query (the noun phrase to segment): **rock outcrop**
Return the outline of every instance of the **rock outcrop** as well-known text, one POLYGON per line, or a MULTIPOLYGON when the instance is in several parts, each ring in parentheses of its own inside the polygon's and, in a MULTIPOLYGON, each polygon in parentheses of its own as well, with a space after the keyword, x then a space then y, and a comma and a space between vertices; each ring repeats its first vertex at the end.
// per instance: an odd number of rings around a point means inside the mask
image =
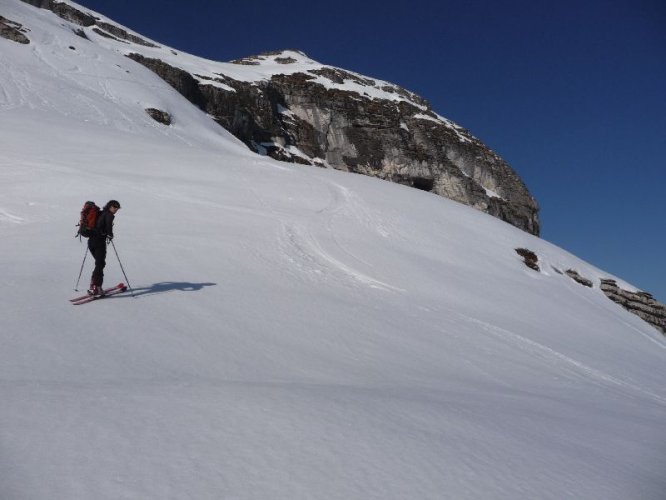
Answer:
MULTIPOLYGON (((637 315, 655 327, 666 335, 666 306, 655 300, 652 295, 646 292, 631 292, 623 289, 618 286, 615 280, 609 279, 601 279, 600 286, 601 291, 611 300, 624 308, 630 312, 637 315)), ((538 264, 538 256, 531 250, 524 248, 516 248, 515 250, 524 260, 525 265, 535 271, 540 272, 540 268, 538 264)), ((551 268, 560 275, 565 275, 582 285, 590 288, 594 288, 593 281, 580 275, 578 271, 570 269, 563 272, 555 267, 551 268)))
POLYGON ((565 274, 578 283, 585 286, 592 288, 594 283, 590 280, 580 275, 577 271, 570 269, 566 271, 565 270, 565 274))
POLYGON ((124 30, 116 26, 106 22, 96 21, 95 24, 98 29, 108 33, 119 39, 134 43, 148 47, 159 47, 154 44, 144 40, 136 35, 131 34, 124 30))
POLYGON ((21 24, 15 22, 1 16, 0 17, 0 37, 17 42, 23 44, 28 44, 31 42, 25 34, 26 31, 21 24))
POLYGON ((22 0, 23 2, 38 8, 51 9, 51 8, 53 1, 51 0, 22 0))
POLYGON ((169 126, 172 122, 172 118, 170 114, 164 111, 153 108, 148 108, 144 111, 146 111, 148 115, 156 121, 162 124, 169 126))
POLYGON ((540 273, 540 268, 538 264, 538 256, 532 251, 528 249, 524 248, 515 248, 516 253, 522 257, 523 257, 523 261, 526 266, 540 273))
POLYGON ((609 279, 601 280, 601 289, 610 300, 617 303, 630 312, 637 315, 647 322, 654 326, 663 333, 666 334, 666 306, 656 301, 651 294, 644 292, 631 292, 620 288, 614 280, 609 279))

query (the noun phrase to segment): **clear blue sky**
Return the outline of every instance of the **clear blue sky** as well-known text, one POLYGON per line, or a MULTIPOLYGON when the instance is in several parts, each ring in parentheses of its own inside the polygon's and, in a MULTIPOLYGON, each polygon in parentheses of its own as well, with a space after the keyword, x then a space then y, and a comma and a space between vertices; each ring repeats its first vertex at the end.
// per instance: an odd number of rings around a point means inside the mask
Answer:
POLYGON ((439 113, 464 126, 504 158, 524 180, 541 205, 542 237, 666 301, 666 3, 662 0, 582 0, 380 1, 340 0, 331 2, 254 0, 250 2, 113 0, 78 0, 83 4, 159 42, 203 57, 223 61, 276 49, 297 48, 320 62, 396 83, 425 97, 439 113))

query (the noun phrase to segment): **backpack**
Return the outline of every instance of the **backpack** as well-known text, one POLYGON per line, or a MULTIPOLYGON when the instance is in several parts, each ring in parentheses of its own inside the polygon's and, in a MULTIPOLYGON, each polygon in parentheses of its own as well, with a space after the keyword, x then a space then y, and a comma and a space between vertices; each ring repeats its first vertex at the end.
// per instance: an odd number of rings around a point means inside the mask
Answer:
POLYGON ((79 228, 77 234, 74 236, 89 238, 94 232, 96 227, 97 219, 101 211, 101 209, 93 201, 86 201, 80 213, 80 218, 78 226, 79 228))

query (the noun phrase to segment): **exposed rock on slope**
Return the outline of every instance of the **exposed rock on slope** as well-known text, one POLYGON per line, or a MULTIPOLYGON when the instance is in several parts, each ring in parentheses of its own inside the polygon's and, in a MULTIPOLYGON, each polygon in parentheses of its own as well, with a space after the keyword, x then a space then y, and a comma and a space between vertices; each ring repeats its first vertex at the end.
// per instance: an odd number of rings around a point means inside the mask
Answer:
POLYGON ((654 326, 666 335, 666 306, 656 301, 651 294, 644 292, 631 292, 620 288, 614 280, 608 279, 604 279, 601 283, 601 289, 607 296, 610 299, 654 326))
POLYGON ((7 39, 23 44, 28 44, 31 42, 24 33, 25 29, 20 24, 0 16, 0 36, 7 39))
MULTIPOLYGON (((608 298, 630 312, 637 315, 666 335, 666 306, 656 301, 650 293, 640 291, 633 292, 620 288, 615 280, 601 278, 599 287, 608 298)), ((516 248, 515 250, 524 260, 526 266, 541 273, 538 256, 531 250, 524 248, 516 248)), ((561 275, 565 275, 582 285, 591 288, 595 287, 593 281, 582 276, 575 269, 569 269, 564 272, 552 266, 554 271, 561 275)))
POLYGON ((164 111, 153 108, 148 108, 144 111, 146 111, 148 115, 156 121, 160 123, 168 126, 172 123, 172 119, 169 113, 164 111))
POLYGON ((590 280, 582 276, 575 270, 570 269, 566 271, 565 270, 565 274, 578 283, 584 286, 591 287, 589 288, 593 287, 593 282, 590 280))
POLYGON ((514 250, 522 257, 524 262, 526 266, 536 271, 540 272, 540 268, 538 264, 538 256, 532 251, 528 249, 522 248, 518 248, 514 250))

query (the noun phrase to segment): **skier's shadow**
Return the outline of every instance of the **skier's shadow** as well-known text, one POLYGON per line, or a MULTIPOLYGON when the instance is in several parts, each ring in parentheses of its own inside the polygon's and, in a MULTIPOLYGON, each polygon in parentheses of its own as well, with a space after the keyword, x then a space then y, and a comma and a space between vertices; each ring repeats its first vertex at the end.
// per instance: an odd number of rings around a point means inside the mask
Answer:
MULTIPOLYGON (((201 283, 179 282, 159 282, 161 283, 156 283, 148 287, 135 288, 133 289, 135 297, 146 295, 150 295, 164 293, 174 291, 180 291, 184 292, 199 291, 205 287, 210 286, 216 286, 216 283, 201 283)), ((126 298, 129 294, 123 294, 126 298)))

